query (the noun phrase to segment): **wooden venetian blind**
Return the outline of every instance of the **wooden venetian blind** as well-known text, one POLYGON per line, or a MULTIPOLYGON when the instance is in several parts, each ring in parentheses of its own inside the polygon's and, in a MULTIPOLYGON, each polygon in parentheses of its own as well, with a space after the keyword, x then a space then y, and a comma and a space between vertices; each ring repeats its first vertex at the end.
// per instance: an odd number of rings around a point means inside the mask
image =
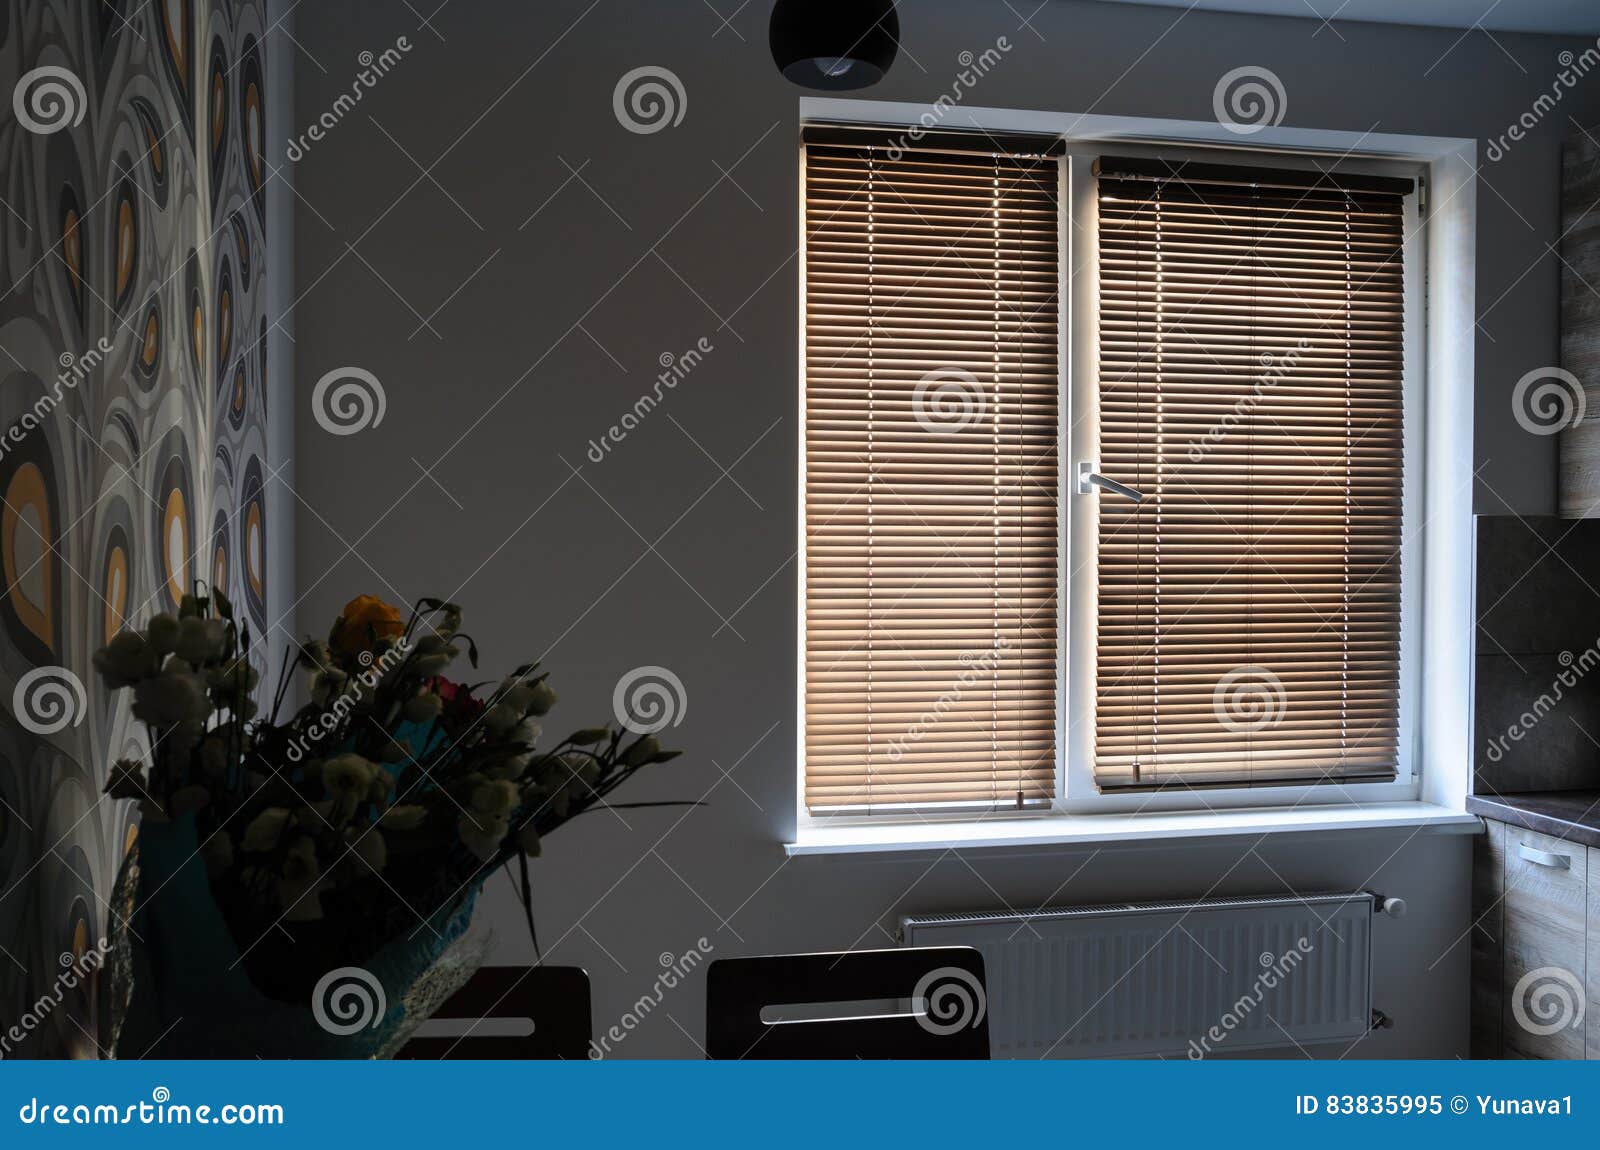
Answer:
POLYGON ((1397 766, 1402 524, 1403 200, 1411 181, 1284 172, 1102 158, 1099 164, 1099 469, 1147 495, 1141 504, 1112 495, 1099 496, 1095 776, 1102 789, 1392 780, 1397 766))
POLYGON ((878 809, 945 803, 1021 805, 1048 800, 1054 794, 1057 627, 1058 159, 1041 154, 894 146, 810 134, 805 149, 805 791, 810 809, 878 809))

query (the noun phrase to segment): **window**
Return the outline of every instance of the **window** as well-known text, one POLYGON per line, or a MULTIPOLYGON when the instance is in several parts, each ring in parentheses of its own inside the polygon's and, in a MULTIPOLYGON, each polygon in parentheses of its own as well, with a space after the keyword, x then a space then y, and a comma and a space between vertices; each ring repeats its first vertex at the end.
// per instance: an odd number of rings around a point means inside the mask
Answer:
POLYGON ((1093 778, 1103 790, 1390 781, 1398 764, 1404 404, 1404 195, 1413 189, 1409 180, 1103 156, 1098 160, 1098 469, 1145 496, 1141 502, 1111 493, 1097 497, 1093 778))
POLYGON ((1406 594, 1417 568, 1405 530, 1416 471, 1405 458, 1416 425, 1407 387, 1408 304, 1420 299, 1407 222, 1416 220, 1415 179, 1367 173, 1396 165, 1345 164, 1332 176, 1308 161, 1213 153, 1205 161, 1153 148, 1063 160, 1056 140, 978 132, 891 136, 882 129, 810 126, 804 131, 803 572, 803 803, 809 815, 1100 809, 1118 791, 1143 804, 1207 803, 1192 790, 1337 785, 1409 783, 1406 594))
POLYGON ((1041 141, 924 139, 918 146, 857 130, 808 130, 805 143, 804 744, 806 805, 813 811, 882 811, 937 804, 1022 807, 1049 803, 1056 786, 1059 366, 1059 160, 1042 154, 1041 141))

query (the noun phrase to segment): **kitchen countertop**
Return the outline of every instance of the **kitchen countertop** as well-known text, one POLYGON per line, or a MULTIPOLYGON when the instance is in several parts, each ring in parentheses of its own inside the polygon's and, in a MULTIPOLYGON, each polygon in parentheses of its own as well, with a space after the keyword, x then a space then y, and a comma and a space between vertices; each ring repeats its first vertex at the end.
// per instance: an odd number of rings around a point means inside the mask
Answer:
POLYGON ((1466 798, 1466 808, 1470 813, 1537 832, 1562 838, 1575 844, 1600 847, 1600 790, 1568 790, 1560 791, 1511 793, 1495 795, 1471 795, 1466 798))

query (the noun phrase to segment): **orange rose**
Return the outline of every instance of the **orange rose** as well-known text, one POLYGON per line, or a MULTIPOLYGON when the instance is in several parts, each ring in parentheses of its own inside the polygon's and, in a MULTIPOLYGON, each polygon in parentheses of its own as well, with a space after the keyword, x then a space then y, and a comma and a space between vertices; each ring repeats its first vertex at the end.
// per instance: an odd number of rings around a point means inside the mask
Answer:
POLYGON ((380 639, 397 639, 404 635, 405 626, 400 610, 374 596, 361 595, 346 604, 330 635, 329 644, 342 653, 352 656, 372 650, 380 639))

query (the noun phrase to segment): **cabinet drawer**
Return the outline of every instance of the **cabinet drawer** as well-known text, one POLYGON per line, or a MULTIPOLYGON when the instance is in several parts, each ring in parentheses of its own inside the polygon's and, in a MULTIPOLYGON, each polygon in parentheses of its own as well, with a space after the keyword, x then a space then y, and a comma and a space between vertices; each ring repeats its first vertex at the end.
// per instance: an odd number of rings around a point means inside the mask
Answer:
POLYGON ((1582 1024, 1587 956, 1588 851, 1559 838, 1507 826, 1505 830, 1504 929, 1505 935, 1503 1036, 1508 1055, 1533 1058, 1584 1059, 1587 1037, 1582 1024))

